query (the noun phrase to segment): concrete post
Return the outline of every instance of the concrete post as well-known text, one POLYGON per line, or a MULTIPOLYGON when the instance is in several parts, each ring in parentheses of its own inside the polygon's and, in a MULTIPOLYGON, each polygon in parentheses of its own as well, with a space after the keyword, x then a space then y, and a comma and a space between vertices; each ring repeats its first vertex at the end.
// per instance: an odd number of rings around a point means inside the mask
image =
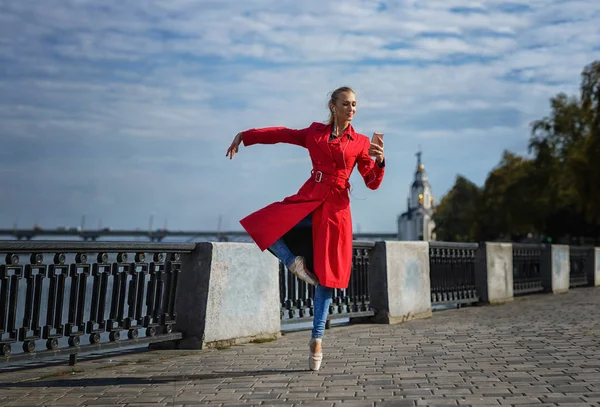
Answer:
POLYGON ((541 265, 542 281, 544 291, 555 294, 567 292, 569 290, 570 282, 570 263, 569 246, 565 245, 548 245, 544 251, 543 257, 541 265))
POLYGON ((482 302, 490 304, 497 304, 512 301, 514 296, 513 285, 513 249, 511 243, 489 243, 485 242, 480 244, 477 254, 476 267, 476 285, 478 294, 482 302))
POLYGON ((377 242, 373 251, 369 269, 369 282, 370 302, 376 313, 372 321, 377 323, 394 324, 414 319, 430 317, 432 313, 431 308, 431 298, 429 258, 429 246, 427 242, 409 242, 386 241, 377 242))
POLYGON ((253 339, 264 338, 277 338, 280 334, 280 314, 278 260, 268 252, 261 252, 254 244, 240 243, 199 243, 191 254, 184 258, 183 269, 180 276, 176 305, 177 321, 174 329, 183 332, 183 338, 176 346, 181 349, 195 349, 248 342, 253 339))
POLYGON ((588 262, 589 266, 588 271, 588 280, 592 286, 600 286, 600 247, 595 247, 590 253, 590 258, 588 262))

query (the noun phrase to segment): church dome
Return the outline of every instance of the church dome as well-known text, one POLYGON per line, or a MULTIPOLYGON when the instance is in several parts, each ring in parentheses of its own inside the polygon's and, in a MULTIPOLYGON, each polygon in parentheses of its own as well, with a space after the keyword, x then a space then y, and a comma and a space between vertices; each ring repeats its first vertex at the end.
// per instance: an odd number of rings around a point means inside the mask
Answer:
POLYGON ((398 240, 417 240, 426 241, 435 240, 435 235, 433 231, 435 227, 435 223, 432 218, 434 210, 434 201, 426 170, 421 161, 421 152, 416 153, 417 159, 417 163, 414 174, 414 178, 407 201, 407 211, 398 217, 398 240))
POLYGON ((427 174, 425 170, 425 166, 421 162, 421 152, 416 154, 418 159, 417 162, 417 167, 414 176, 414 181, 412 185, 412 189, 419 188, 424 188, 425 186, 429 186, 427 174))

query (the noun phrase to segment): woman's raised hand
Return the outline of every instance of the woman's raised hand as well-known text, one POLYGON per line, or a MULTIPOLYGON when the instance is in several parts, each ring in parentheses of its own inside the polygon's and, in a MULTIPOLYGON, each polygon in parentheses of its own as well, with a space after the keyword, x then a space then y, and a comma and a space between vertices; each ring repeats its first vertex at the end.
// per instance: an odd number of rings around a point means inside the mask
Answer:
POLYGON ((371 142, 368 154, 371 156, 375 157, 376 162, 380 164, 383 162, 384 158, 384 150, 383 146, 384 145, 380 146, 371 142))
POLYGON ((239 145, 241 144, 242 140, 242 135, 240 131, 234 138, 230 146, 227 151, 226 156, 226 157, 229 156, 231 160, 232 159, 239 149, 239 145))

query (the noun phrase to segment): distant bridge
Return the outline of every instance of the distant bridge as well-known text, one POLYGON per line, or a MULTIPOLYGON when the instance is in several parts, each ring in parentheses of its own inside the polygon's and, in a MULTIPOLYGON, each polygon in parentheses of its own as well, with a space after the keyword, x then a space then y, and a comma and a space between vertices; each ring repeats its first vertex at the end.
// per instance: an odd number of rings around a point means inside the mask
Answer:
MULTIPOLYGON (((21 229, 10 228, 12 229, 0 229, 0 237, 12 237, 19 240, 30 240, 37 237, 78 237, 86 241, 94 241, 100 238, 134 238, 146 238, 154 242, 159 242, 168 237, 174 237, 187 238, 191 240, 198 238, 214 238, 220 241, 228 241, 234 238, 246 238, 250 239, 249 235, 244 231, 188 231, 160 229, 156 230, 113 230, 108 228, 93 230, 81 230, 78 228, 41 229, 43 228, 21 229)), ((397 233, 354 233, 354 240, 393 240, 397 239, 397 233)))

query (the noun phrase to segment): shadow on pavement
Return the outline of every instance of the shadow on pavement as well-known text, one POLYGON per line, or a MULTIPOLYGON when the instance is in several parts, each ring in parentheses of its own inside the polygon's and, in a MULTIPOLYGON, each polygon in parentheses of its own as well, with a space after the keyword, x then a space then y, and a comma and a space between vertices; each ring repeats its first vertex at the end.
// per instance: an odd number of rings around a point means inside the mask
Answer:
MULTIPOLYGON (((68 355, 62 355, 51 358, 47 358, 35 360, 18 362, 8 362, 6 366, 0 367, 0 374, 5 373, 16 373, 43 368, 66 365, 68 362, 68 355)), ((107 351, 100 353, 95 352, 78 355, 78 364, 100 360, 105 360, 111 358, 119 358, 128 357, 134 355, 141 355, 153 352, 153 350, 149 348, 136 348, 127 350, 120 349, 112 351, 107 351)))
POLYGON ((122 377, 70 379, 66 377, 61 379, 45 379, 27 382, 9 383, 0 384, 0 389, 5 388, 31 388, 42 387, 46 388, 59 387, 92 387, 113 386, 136 385, 152 385, 176 382, 196 381, 261 376, 265 376, 294 373, 312 373, 308 370, 304 369, 267 369, 265 370, 215 373, 199 374, 163 375, 152 377, 122 377))

